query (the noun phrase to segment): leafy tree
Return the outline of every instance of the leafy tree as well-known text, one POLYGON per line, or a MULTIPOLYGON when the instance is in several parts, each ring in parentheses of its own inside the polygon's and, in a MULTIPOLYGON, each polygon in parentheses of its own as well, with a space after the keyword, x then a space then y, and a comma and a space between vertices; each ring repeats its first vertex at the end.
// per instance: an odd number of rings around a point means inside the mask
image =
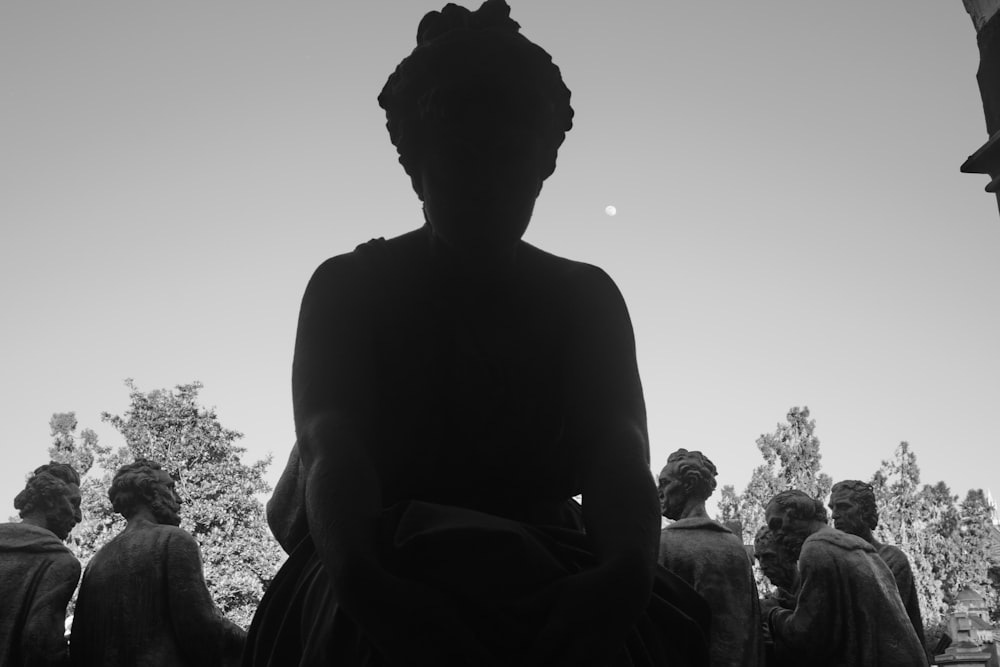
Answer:
POLYGON ((960 567, 951 580, 949 594, 955 597, 964 587, 970 587, 984 596, 992 618, 996 619, 1000 618, 1000 594, 990 577, 991 564, 988 558, 994 539, 991 534, 994 529, 992 521, 993 511, 982 489, 968 490, 966 497, 959 506, 958 540, 961 545, 960 567))
POLYGON ((779 492, 790 489, 798 489, 815 498, 824 499, 829 493, 832 483, 830 476, 820 472, 821 459, 819 438, 815 435, 815 420, 810 420, 809 407, 792 407, 787 414, 785 423, 779 423, 772 434, 762 434, 755 442, 764 459, 764 463, 754 469, 746 488, 742 494, 737 494, 733 486, 727 485, 723 487, 718 505, 720 522, 726 523, 739 522, 742 526, 744 543, 750 544, 759 528, 764 525, 764 510, 768 501, 779 492))
POLYGON ((116 516, 106 495, 110 480, 110 476, 99 474, 90 475, 95 462, 110 455, 111 449, 99 444, 97 434, 91 429, 83 429, 77 433, 78 423, 74 412, 54 413, 49 423, 53 441, 48 451, 50 460, 72 465, 81 477, 81 504, 83 519, 71 532, 68 546, 85 565, 98 547, 110 539, 109 529, 116 523, 112 519, 116 516))
POLYGON ((270 491, 263 479, 270 457, 247 465, 240 460, 245 449, 235 444, 243 434, 220 425, 215 410, 203 407, 198 403, 199 382, 179 385, 172 390, 139 391, 132 380, 126 380, 131 403, 122 415, 102 414, 102 420, 115 428, 125 438, 125 445, 115 451, 98 446, 96 436, 74 436, 75 420, 70 413, 53 416, 52 427, 56 441, 51 452, 62 460, 95 461, 102 471, 84 483, 100 493, 85 493, 83 508, 85 519, 73 541, 85 561, 124 527, 124 518, 114 513, 106 496, 114 470, 141 457, 157 461, 176 479, 177 490, 183 501, 181 527, 193 534, 201 547, 206 581, 216 603, 230 619, 246 628, 283 555, 267 527, 262 506, 256 495, 270 491))
MULTIPOLYGON (((933 493, 920 489, 920 474, 915 455, 905 441, 899 444, 890 460, 883 460, 879 469, 872 478, 871 482, 875 492, 879 523, 873 533, 877 541, 899 547, 906 554, 911 566, 925 628, 934 627, 940 624, 947 609, 941 579, 933 556, 948 547, 947 538, 931 529, 934 515, 946 516, 947 510, 943 505, 932 510, 933 493)), ((946 486, 943 494, 948 495, 946 486)))
POLYGON ((913 571, 928 639, 945 621, 945 613, 956 603, 958 594, 966 587, 971 587, 984 596, 995 618, 1000 610, 1000 600, 994 581, 990 576, 991 563, 986 558, 994 542, 993 512, 982 490, 970 490, 961 504, 944 482, 919 487, 920 477, 915 455, 905 441, 897 447, 891 460, 884 461, 871 480, 875 489, 880 521, 875 533, 876 540, 898 546, 907 554, 913 571))

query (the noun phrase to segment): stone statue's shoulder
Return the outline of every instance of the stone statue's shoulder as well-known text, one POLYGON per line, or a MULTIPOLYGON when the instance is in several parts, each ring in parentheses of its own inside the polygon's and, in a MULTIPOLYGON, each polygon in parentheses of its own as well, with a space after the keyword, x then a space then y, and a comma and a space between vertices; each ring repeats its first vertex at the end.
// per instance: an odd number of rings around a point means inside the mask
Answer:
POLYGON ((893 545, 885 544, 881 544, 877 549, 877 553, 890 568, 894 572, 901 570, 910 570, 910 565, 909 560, 905 553, 899 548, 893 545))
POLYGON ((697 529, 723 533, 733 534, 729 529, 708 517, 692 517, 678 520, 666 526, 665 530, 670 529, 678 530, 683 529, 697 529))
POLYGON ((830 527, 826 527, 819 530, 808 537, 803 544, 803 556, 809 548, 826 548, 831 547, 846 551, 862 551, 874 554, 875 550, 873 546, 861 538, 830 527))
POLYGON ((144 522, 131 529, 127 529, 114 538, 113 542, 121 542, 124 547, 129 549, 133 548, 136 543, 149 545, 157 544, 172 548, 176 545, 180 547, 191 547, 198 548, 198 542, 189 532, 178 526, 148 522, 144 522))
POLYGON ((893 545, 883 543, 878 546, 877 550, 880 556, 885 560, 900 558, 906 559, 905 553, 899 548, 893 545))
POLYGON ((595 265, 559 256, 540 249, 523 241, 519 252, 524 261, 537 270, 545 271, 556 277, 562 277, 567 279, 594 280, 604 280, 612 282, 607 273, 595 265))
POLYGON ((333 256, 322 262, 314 272, 308 289, 318 289, 325 293, 337 292, 339 287, 351 291, 370 279, 386 280, 387 274, 406 273, 406 266, 413 264, 415 258, 426 256, 428 243, 426 233, 422 228, 390 239, 376 238, 359 245, 352 251, 333 256))
POLYGON ((44 553, 63 555, 75 559, 68 547, 51 532, 45 528, 22 522, 0 523, 0 553, 7 552, 44 553))
POLYGON ((198 543, 195 537, 188 531, 178 526, 160 524, 155 528, 161 535, 161 539, 165 539, 172 543, 176 542, 188 545, 193 545, 197 547, 198 543))
POLYGON ((624 299, 615 282, 607 272, 595 265, 558 256, 524 243, 521 253, 522 260, 532 277, 533 283, 550 295, 564 301, 568 305, 589 310, 620 309, 624 304, 624 299))

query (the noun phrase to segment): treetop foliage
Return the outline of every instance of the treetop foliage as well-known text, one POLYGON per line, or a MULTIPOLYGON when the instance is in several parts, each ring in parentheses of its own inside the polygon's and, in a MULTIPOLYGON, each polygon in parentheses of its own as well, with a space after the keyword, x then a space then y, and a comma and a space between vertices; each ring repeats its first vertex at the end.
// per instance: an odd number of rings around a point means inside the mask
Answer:
POLYGON ((720 520, 724 522, 738 522, 742 525, 744 543, 752 544, 754 536, 764 522, 764 510, 768 501, 779 492, 790 489, 798 489, 815 498, 823 498, 828 495, 832 484, 831 478, 820 471, 821 464, 820 441, 815 434, 816 422, 810 419, 809 407, 792 407, 787 414, 785 423, 778 423, 774 432, 757 437, 756 444, 765 462, 753 470, 750 481, 742 494, 737 494, 730 484, 722 488, 719 504, 720 520))

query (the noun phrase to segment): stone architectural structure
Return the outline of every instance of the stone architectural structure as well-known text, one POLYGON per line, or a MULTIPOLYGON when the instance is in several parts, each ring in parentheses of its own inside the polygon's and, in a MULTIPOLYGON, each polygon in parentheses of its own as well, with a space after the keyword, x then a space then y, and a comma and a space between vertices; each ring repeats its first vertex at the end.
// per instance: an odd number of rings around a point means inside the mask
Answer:
POLYGON ((990 622, 988 607, 982 595, 970 588, 965 588, 958 595, 954 609, 948 617, 946 629, 933 652, 936 657, 935 663, 939 665, 950 665, 955 664, 990 667, 1000 667, 1000 631, 990 622))
POLYGON ((980 55, 980 62, 977 78, 984 109, 988 141, 972 154, 961 167, 962 172, 988 174, 991 180, 986 187, 986 191, 997 195, 1000 206, 1000 0, 963 0, 965 8, 971 17, 977 33, 977 39, 980 55))

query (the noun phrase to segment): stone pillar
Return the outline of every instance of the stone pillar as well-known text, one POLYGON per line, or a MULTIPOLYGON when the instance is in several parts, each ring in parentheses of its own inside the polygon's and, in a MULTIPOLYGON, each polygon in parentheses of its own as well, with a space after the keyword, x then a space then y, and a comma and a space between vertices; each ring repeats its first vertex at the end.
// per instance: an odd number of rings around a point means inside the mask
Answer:
POLYGON ((1000 207, 1000 0, 963 0, 964 5, 972 20, 977 32, 977 38, 980 54, 980 64, 977 76, 989 138, 987 142, 971 155, 961 167, 961 172, 989 174, 991 181, 986 187, 986 191, 997 195, 1000 207))

